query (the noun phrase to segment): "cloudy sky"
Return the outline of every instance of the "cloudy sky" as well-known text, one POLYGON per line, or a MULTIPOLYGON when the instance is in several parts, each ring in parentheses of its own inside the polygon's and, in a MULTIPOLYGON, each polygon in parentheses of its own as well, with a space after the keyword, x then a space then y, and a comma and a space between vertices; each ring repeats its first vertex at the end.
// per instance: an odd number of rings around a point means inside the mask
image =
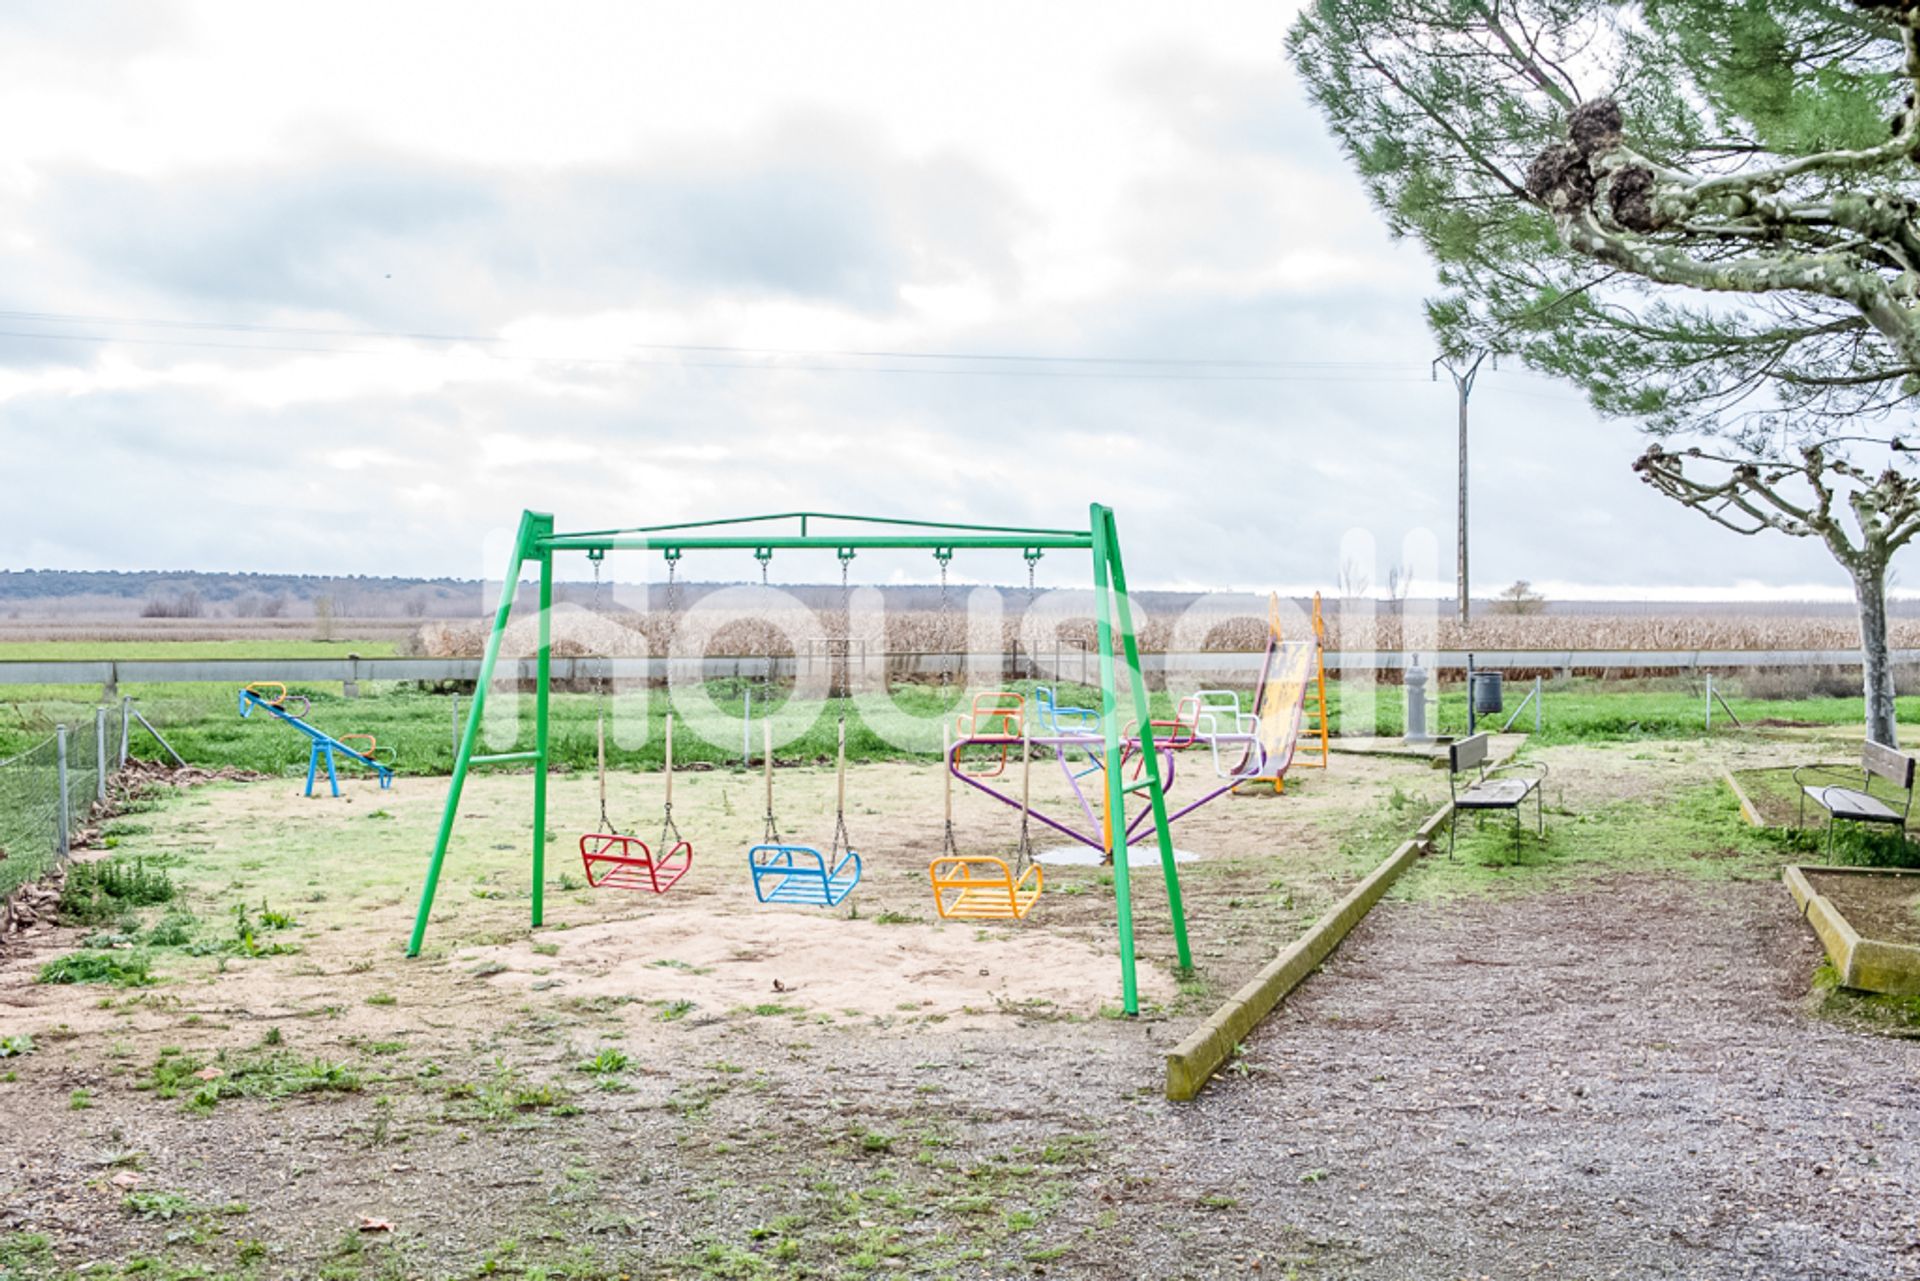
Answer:
MULTIPOLYGON (((527 506, 554 511, 562 528, 598 528, 800 507, 1053 526, 1082 522, 1090 499, 1116 506, 1133 580, 1151 586, 1333 586, 1348 530, 1371 533, 1383 575, 1411 531, 1432 530, 1451 583, 1455 392, 1432 379, 1419 305, 1431 282, 1418 247, 1388 240, 1284 62, 1289 3, 1001 3, 105 4, 29 0, 0 8, 0 568, 186 568, 477 576, 489 538, 527 506)), ((1598 421, 1568 387, 1507 367, 1484 375, 1474 398, 1473 561, 1479 590, 1527 577, 1557 594, 1839 588, 1839 572, 1815 546, 1729 535, 1655 497, 1628 470, 1640 445, 1631 424, 1598 421)), ((930 565, 863 561, 866 576, 928 579, 930 565)), ((695 577, 748 577, 746 554, 692 569, 695 577)), ((782 564, 776 578, 831 578, 830 564, 782 564)), ((1012 565, 957 565, 967 579, 1017 578, 1012 565)), ((1052 563, 1042 581, 1078 582, 1083 566, 1052 563)))

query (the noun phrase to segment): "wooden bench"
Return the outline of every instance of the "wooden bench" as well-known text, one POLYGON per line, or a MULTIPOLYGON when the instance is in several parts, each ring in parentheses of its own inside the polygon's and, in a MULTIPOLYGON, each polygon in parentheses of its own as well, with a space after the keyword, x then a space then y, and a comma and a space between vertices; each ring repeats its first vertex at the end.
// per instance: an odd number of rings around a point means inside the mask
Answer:
POLYGON ((1898 826, 1903 835, 1912 802, 1916 769, 1915 758, 1870 739, 1863 744, 1860 768, 1861 784, 1859 788, 1835 782, 1808 782, 1802 777, 1823 771, 1834 773, 1844 770, 1851 775, 1850 766, 1810 765, 1796 768, 1792 776, 1800 789, 1799 820, 1803 825, 1806 800, 1811 799, 1828 813, 1827 853, 1831 857, 1835 820, 1898 826), (1874 777, 1884 779, 1900 792, 1898 809, 1870 792, 1874 777))
POLYGON ((1512 810, 1514 817, 1516 840, 1520 829, 1522 804, 1530 795, 1535 799, 1537 831, 1544 835, 1544 822, 1542 786, 1548 771, 1544 762, 1510 763, 1489 768, 1487 764, 1490 734, 1482 733, 1450 744, 1448 757, 1451 804, 1449 835, 1449 857, 1453 856, 1459 815, 1463 811, 1512 810), (1501 778, 1496 776, 1507 770, 1532 769, 1538 773, 1501 778), (1471 780, 1464 789, 1459 785, 1463 775, 1471 775, 1471 780))

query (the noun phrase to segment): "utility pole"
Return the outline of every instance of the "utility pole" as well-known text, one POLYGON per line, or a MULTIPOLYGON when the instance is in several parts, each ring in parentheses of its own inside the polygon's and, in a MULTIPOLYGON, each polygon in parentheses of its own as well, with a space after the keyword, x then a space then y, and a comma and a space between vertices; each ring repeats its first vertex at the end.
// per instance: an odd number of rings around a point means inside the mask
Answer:
POLYGON ((1458 413, 1458 453, 1457 560, 1458 620, 1464 627, 1470 620, 1468 541, 1468 408, 1470 396, 1478 373, 1488 353, 1483 350, 1464 353, 1459 357, 1441 356, 1432 363, 1436 382, 1438 368, 1446 368, 1456 386, 1458 413))

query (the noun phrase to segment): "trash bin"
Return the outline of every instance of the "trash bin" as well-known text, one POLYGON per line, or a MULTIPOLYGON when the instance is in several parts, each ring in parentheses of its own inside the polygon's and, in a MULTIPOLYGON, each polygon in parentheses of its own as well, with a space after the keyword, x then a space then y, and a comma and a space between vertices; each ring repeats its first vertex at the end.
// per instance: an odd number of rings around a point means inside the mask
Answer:
POLYGON ((1495 671, 1476 671, 1471 674, 1469 692, 1474 714, 1478 716, 1489 716, 1503 711, 1503 673, 1495 671))

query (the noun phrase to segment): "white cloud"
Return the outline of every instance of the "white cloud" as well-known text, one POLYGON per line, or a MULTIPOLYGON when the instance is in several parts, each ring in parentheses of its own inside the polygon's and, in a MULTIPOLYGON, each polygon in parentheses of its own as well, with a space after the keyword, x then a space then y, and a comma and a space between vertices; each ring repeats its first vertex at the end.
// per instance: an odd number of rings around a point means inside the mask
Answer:
MULTIPOLYGON (((236 2, 130 5, 111 20, 75 21, 57 4, 0 16, 0 114, 33 124, 0 138, 0 265, 10 308, 43 316, 0 320, 0 449, 16 501, 0 530, 0 563, 471 574, 484 536, 533 506, 579 528, 799 507, 1040 524, 1078 523, 1094 498, 1116 505, 1135 583, 1330 584, 1343 531, 1367 525, 1387 549, 1428 528, 1451 556, 1453 392, 1427 381, 1426 267, 1414 247, 1390 241, 1287 70, 1280 50, 1292 5, 570 4, 563 12, 518 5, 338 3, 323 12, 236 2), (1296 364, 1015 364, 911 358, 956 351, 1296 364), (145 317, 228 328, 109 324, 91 317, 145 317)), ((1567 390, 1508 372, 1487 375, 1473 407, 1475 581, 1545 580, 1556 593, 1740 581, 1791 585, 1838 581, 1817 547, 1722 535, 1634 483, 1630 426, 1598 423, 1567 390)), ((925 556, 862 557, 867 578, 930 579, 925 556)), ((1012 557, 955 564, 959 581, 1024 576, 1012 557)), ((782 558, 777 577, 831 578, 835 567, 782 558)), ((1050 556, 1042 582, 1077 584, 1084 567, 1050 556)), ((755 577, 745 554, 689 573, 755 577)))

